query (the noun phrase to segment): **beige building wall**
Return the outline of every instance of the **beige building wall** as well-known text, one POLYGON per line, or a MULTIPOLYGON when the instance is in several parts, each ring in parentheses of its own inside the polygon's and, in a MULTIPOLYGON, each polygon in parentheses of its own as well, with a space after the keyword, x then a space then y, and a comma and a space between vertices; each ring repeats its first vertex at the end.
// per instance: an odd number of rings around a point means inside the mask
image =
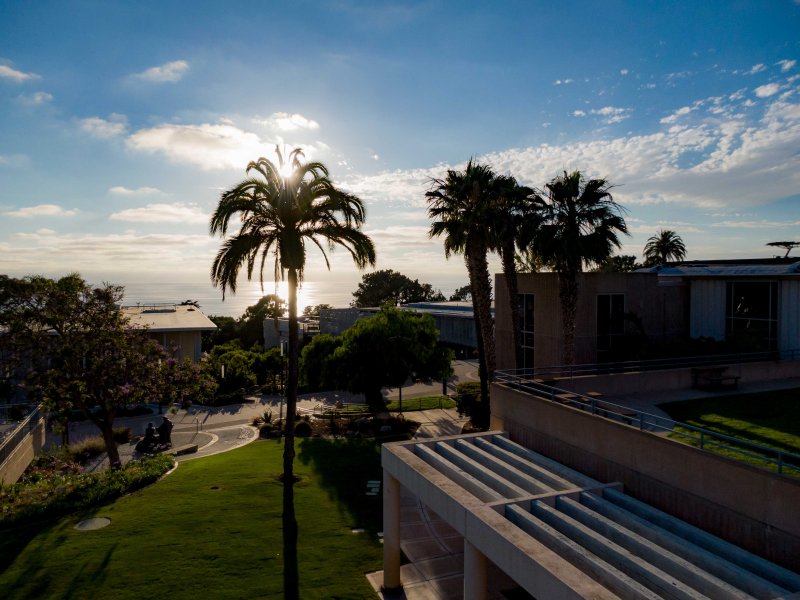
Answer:
MULTIPOLYGON (((625 298, 625 312, 632 313, 640 319, 649 343, 662 343, 688 335, 688 287, 674 283, 660 284, 656 273, 582 273, 579 278, 579 294, 576 321, 575 364, 597 363, 597 296, 601 294, 623 294, 625 298)), ((537 273, 519 275, 519 293, 535 295, 534 331, 535 367, 548 367, 562 364, 563 342, 558 277, 557 273, 537 273)), ((514 369, 515 362, 505 278, 499 273, 496 277, 496 313, 497 369, 514 369)), ((626 333, 635 333, 635 327, 632 322, 626 322, 626 333)))
POLYGON ((181 359, 188 358, 195 362, 199 362, 201 355, 201 350, 202 332, 198 331, 183 331, 165 332, 151 331, 149 333, 151 338, 158 342, 167 352, 171 352, 173 348, 178 348, 177 358, 181 359))

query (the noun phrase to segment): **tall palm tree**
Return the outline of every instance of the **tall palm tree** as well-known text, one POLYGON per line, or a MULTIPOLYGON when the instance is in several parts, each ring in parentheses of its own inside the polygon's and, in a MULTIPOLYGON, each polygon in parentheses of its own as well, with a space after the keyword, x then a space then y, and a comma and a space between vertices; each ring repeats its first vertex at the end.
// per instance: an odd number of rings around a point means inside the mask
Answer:
POLYGON ((677 261, 683 260, 686 255, 686 249, 682 239, 675 231, 662 229, 653 236, 648 239, 644 248, 644 254, 647 264, 664 264, 671 259, 677 261))
POLYGON ((495 180, 497 191, 491 225, 491 248, 500 255, 510 310, 515 366, 519 366, 519 359, 521 348, 520 334, 521 330, 520 306, 518 298, 518 276, 516 248, 521 238, 522 229, 535 230, 539 219, 539 210, 533 198, 533 189, 519 185, 513 176, 499 175, 495 180))
POLYGON ((495 370, 494 328, 491 313, 491 285, 487 259, 490 242, 490 235, 487 226, 491 218, 496 189, 494 172, 486 165, 478 164, 470 160, 464 171, 448 170, 445 179, 432 179, 430 191, 426 192, 429 217, 434 220, 429 231, 430 238, 444 235, 445 256, 449 258, 452 253, 463 253, 469 277, 476 328, 481 386, 481 401, 488 417, 489 398, 488 387, 495 370))
POLYGON ((210 233, 226 238, 231 220, 239 227, 224 241, 212 265, 211 278, 214 285, 222 288, 223 298, 227 288, 235 294, 239 269, 245 265, 248 281, 252 278, 255 268, 263 287, 265 264, 270 257, 274 257, 274 276, 276 281, 286 276, 288 281, 289 330, 289 361, 286 400, 285 442, 283 460, 284 506, 284 561, 294 564, 284 564, 284 579, 286 599, 299 596, 296 557, 297 528, 293 503, 294 418, 296 411, 299 345, 298 338, 297 289, 303 278, 308 243, 315 246, 322 252, 326 265, 331 268, 323 241, 331 252, 336 244, 348 250, 359 269, 375 263, 375 250, 371 239, 360 230, 365 218, 365 209, 361 200, 355 196, 339 190, 329 178, 327 169, 321 162, 303 162, 304 155, 300 149, 290 151, 287 164, 277 147, 278 165, 263 157, 247 165, 248 178, 223 194, 210 222, 210 233), (290 166, 289 174, 281 175, 285 166, 290 166))
POLYGON ((621 213, 625 210, 613 200, 608 182, 604 179, 585 180, 579 170, 569 174, 565 171, 562 176, 556 178, 547 184, 545 198, 539 197, 542 210, 542 222, 531 242, 535 251, 541 259, 559 273, 559 295, 562 311, 562 323, 564 334, 563 363, 568 366, 574 363, 574 343, 578 290, 577 280, 585 265, 597 264, 611 255, 614 247, 620 248, 618 233, 627 234, 627 227, 621 213))

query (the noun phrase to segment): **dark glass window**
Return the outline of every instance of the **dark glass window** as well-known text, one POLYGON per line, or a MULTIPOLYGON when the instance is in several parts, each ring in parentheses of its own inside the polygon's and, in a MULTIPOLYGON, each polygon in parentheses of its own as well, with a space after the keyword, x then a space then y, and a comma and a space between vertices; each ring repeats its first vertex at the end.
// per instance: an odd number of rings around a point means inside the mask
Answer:
POLYGON ((742 350, 758 351, 777 348, 778 314, 778 282, 745 282, 727 282, 726 313, 726 336, 733 341, 742 343, 742 350))
POLYGON ((606 362, 610 360, 615 360, 616 352, 624 337, 625 329, 624 315, 625 309, 625 303, 624 294, 599 294, 597 298, 597 362, 606 362))
POLYGON ((534 294, 519 294, 518 297, 520 313, 520 342, 521 346, 518 360, 518 364, 520 368, 530 369, 534 367, 534 294))

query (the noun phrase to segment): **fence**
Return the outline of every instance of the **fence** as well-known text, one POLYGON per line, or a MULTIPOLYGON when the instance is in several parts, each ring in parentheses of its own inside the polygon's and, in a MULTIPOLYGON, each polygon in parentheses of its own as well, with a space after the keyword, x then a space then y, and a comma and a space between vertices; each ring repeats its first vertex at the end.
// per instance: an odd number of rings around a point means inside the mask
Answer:
POLYGON ((693 441, 702 449, 717 449, 748 459, 753 459, 774 466, 779 474, 784 474, 787 469, 800 477, 800 455, 752 442, 660 416, 633 409, 629 407, 598 398, 596 394, 581 394, 554 386, 537 379, 522 377, 512 371, 496 371, 495 382, 541 397, 590 412, 591 414, 613 419, 648 432, 667 432, 693 441))

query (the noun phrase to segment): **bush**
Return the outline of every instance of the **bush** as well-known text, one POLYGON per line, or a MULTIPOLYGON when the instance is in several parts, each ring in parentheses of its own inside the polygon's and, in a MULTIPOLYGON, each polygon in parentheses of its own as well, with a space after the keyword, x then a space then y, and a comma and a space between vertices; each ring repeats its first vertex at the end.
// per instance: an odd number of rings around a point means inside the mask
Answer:
POLYGON ((313 432, 312 427, 308 421, 301 421, 295 425, 295 436, 300 437, 310 437, 313 432))
POLYGON ((113 429, 113 437, 114 441, 118 444, 122 444, 129 443, 132 438, 132 433, 129 427, 121 427, 113 429))
MULTIPOLYGON (((122 495, 139 489, 156 481, 174 465, 174 459, 167 455, 158 455, 131 462, 121 470, 87 474, 76 474, 73 467, 63 470, 51 470, 46 474, 26 474, 21 481, 10 486, 0 486, 0 527, 6 527, 43 519, 57 517, 98 506, 122 495)), ((63 460, 56 457, 45 460, 50 461, 63 460)))
POLYGON ((459 414, 469 416, 474 426, 481 430, 488 428, 489 420, 489 410, 480 399, 480 382, 466 382, 458 384, 456 389, 457 393, 457 407, 459 414))
POLYGON ((94 437, 86 438, 67 447, 67 451, 70 457, 77 462, 84 465, 90 460, 102 454, 106 451, 106 446, 101 436, 95 436, 94 437))

